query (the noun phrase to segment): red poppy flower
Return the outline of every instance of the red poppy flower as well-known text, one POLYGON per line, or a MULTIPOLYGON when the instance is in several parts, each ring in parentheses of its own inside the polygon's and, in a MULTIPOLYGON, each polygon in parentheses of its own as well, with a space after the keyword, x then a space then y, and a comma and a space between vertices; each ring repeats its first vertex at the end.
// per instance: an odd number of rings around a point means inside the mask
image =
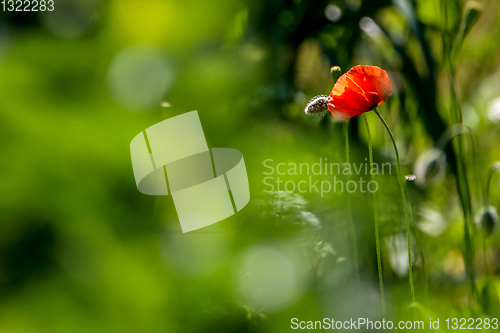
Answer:
POLYGON ((386 71, 376 66, 367 66, 359 65, 352 68, 338 79, 333 88, 327 100, 327 107, 334 116, 344 120, 350 119, 351 117, 360 115, 371 110, 386 101, 392 95, 392 85, 386 71))

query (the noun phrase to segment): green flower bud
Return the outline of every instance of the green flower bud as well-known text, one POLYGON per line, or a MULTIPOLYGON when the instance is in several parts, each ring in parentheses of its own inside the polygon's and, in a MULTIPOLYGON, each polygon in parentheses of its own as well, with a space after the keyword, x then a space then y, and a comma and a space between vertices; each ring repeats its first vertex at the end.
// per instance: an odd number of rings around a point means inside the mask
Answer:
POLYGON ((483 207, 480 213, 478 218, 476 219, 476 223, 478 223, 478 227, 482 229, 486 237, 490 237, 496 234, 498 228, 498 224, 499 218, 496 208, 492 206, 483 207))
POLYGON ((479 3, 475 1, 469 1, 465 4, 464 13, 461 22, 460 29, 453 48, 451 57, 450 61, 454 69, 457 64, 459 53, 465 38, 470 31, 478 20, 483 10, 483 6, 479 3))
POLYGON ((432 183, 437 183, 441 182, 444 178, 446 171, 446 157, 443 151, 435 148, 432 148, 419 157, 415 164, 414 173, 416 177, 415 181, 419 186, 423 186, 432 183))
POLYGON ((462 38, 466 38, 465 37, 476 23, 478 20, 483 10, 483 6, 476 1, 469 1, 465 4, 464 15, 462 21, 462 38))
POLYGON ((338 78, 342 75, 342 71, 340 67, 338 66, 332 66, 330 70, 331 74, 334 84, 337 82, 338 78))

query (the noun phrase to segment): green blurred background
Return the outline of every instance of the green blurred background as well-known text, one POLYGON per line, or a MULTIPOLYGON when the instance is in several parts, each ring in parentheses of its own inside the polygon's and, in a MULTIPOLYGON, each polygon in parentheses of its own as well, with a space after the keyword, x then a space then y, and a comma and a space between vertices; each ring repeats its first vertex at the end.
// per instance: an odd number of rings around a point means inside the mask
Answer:
MULTIPOLYGON (((377 65, 387 70, 394 86, 394 96, 379 108, 393 130, 401 150, 404 174, 417 173, 413 237, 420 237, 420 247, 412 241, 417 304, 411 304, 407 275, 406 232, 391 143, 374 113, 368 114, 376 163, 393 163, 393 175, 377 176, 387 319, 396 320, 460 317, 499 318, 500 240, 498 234, 486 238, 481 228, 471 228, 475 251, 475 289, 471 297, 464 266, 463 215, 456 184, 456 146, 446 145, 446 165, 423 158, 454 122, 455 109, 462 108, 464 121, 474 135, 475 151, 466 136, 464 152, 473 216, 480 214, 489 165, 499 157, 500 99, 500 1, 482 0, 482 13, 461 44, 465 0, 334 0, 330 1, 276 0, 268 1, 56 0, 54 12, 1 12, 0 25, 0 333, 63 332, 289 332, 291 318, 303 320, 381 318, 371 194, 357 192, 352 195, 362 281, 353 278, 353 249, 347 221, 346 193, 266 193, 264 160, 275 167, 279 163, 317 163, 320 158, 343 164, 345 151, 342 124, 331 117, 319 118, 305 116, 303 107, 312 96, 329 93, 333 85, 329 70, 336 64, 346 71, 356 64, 377 65), (197 109, 210 147, 231 147, 243 152, 251 188, 251 202, 239 214, 199 231, 182 234, 171 197, 146 196, 137 191, 131 165, 129 143, 136 134, 161 120, 197 109)), ((355 117, 349 123, 352 161, 363 164, 368 156, 365 124, 355 117)), ((490 205, 500 206, 497 177, 493 178, 490 205)), ((304 175, 282 175, 281 180, 308 180, 304 175)), ((321 175, 313 180, 331 180, 331 175, 321 175)))

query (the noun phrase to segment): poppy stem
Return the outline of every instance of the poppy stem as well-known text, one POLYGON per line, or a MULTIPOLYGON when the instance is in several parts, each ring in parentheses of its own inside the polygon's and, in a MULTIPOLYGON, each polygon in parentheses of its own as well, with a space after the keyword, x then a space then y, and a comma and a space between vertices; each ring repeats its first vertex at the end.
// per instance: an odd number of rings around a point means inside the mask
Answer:
MULTIPOLYGON (((354 249, 354 258, 355 274, 359 282, 360 275, 359 270, 359 262, 357 241, 356 230, 353 219, 352 208, 351 195, 348 195, 347 198, 348 218, 353 247, 354 249)), ((348 129, 348 121, 345 121, 344 124, 345 147, 346 157, 346 164, 350 164, 349 140, 348 129)), ((352 179, 349 173, 348 178, 348 182, 352 179)))
POLYGON ((377 115, 387 130, 392 140, 396 156, 397 164, 397 174, 402 198, 406 224, 408 252, 409 274, 410 291, 411 295, 412 302, 416 302, 415 294, 414 289, 413 275, 411 255, 410 230, 410 225, 406 197, 403 181, 401 169, 400 159, 398 150, 394 136, 388 125, 384 119, 380 114, 376 108, 372 109, 377 115))
MULTIPOLYGON (((385 308, 385 304, 384 287, 382 266, 381 257, 380 237, 379 230, 379 219, 377 207, 378 207, 377 202, 376 194, 377 193, 373 192, 373 211, 375 230, 376 251, 378 272, 380 290, 382 314, 385 315, 386 311, 385 308)), ((369 157, 370 169, 370 173, 371 181, 374 181, 374 174, 372 173, 374 161, 373 156, 373 151, 370 130, 368 120, 365 113, 364 118, 366 126, 368 142, 369 157)))

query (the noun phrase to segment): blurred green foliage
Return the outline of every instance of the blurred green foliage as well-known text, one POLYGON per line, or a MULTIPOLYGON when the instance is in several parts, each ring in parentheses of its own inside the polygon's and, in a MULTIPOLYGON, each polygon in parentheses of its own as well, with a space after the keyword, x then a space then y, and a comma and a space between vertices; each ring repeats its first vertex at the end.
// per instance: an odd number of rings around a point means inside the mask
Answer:
MULTIPOLYGON (((477 158, 473 159, 471 143, 464 138, 464 164, 470 188, 471 215, 480 214, 489 165, 500 155, 500 64, 499 60, 500 4, 497 0, 479 0, 484 10, 473 27, 461 21, 467 3, 460 0, 288 0, 280 1, 122 0, 96 1, 56 0, 54 12, 1 12, 0 26, 0 332, 289 332, 291 319, 312 320, 366 317, 381 319, 371 193, 352 193, 361 265, 361 282, 353 280, 352 249, 347 222, 346 193, 266 193, 264 160, 272 158, 274 168, 279 163, 317 163, 320 159, 344 163, 343 125, 328 115, 325 119, 307 117, 302 110, 309 99, 318 94, 328 94, 333 85, 329 68, 337 64, 345 71, 357 64, 377 65, 388 71, 395 89, 393 97, 380 108, 399 142, 405 174, 416 173, 419 159, 439 142, 454 122, 457 108, 462 109, 464 122, 473 132, 477 158), (128 145, 136 134, 160 120, 197 109, 210 147, 233 147, 243 152, 249 176, 252 201, 241 213, 197 232, 182 234, 171 198, 146 196, 136 191, 128 145)), ((411 306, 405 267, 405 226, 395 173, 377 176, 383 264, 389 320, 404 320, 457 317, 499 317, 500 240, 498 234, 485 239, 482 230, 471 228, 475 257, 475 293, 469 297, 464 264, 464 220, 457 185, 457 140, 446 146, 446 174, 434 183, 419 183, 413 205, 422 249, 413 242, 417 305, 411 306), (428 282, 424 281, 421 252, 425 257, 428 282)), ((394 163, 389 139, 373 113, 368 115, 377 163, 394 163)), ((352 162, 363 163, 368 156, 365 126, 354 117, 350 122, 352 162)), ((500 193, 494 176, 489 204, 500 207, 500 193)), ((299 175, 282 175, 282 181, 308 179, 299 175)), ((331 180, 332 175, 318 175, 314 180, 331 180)))

